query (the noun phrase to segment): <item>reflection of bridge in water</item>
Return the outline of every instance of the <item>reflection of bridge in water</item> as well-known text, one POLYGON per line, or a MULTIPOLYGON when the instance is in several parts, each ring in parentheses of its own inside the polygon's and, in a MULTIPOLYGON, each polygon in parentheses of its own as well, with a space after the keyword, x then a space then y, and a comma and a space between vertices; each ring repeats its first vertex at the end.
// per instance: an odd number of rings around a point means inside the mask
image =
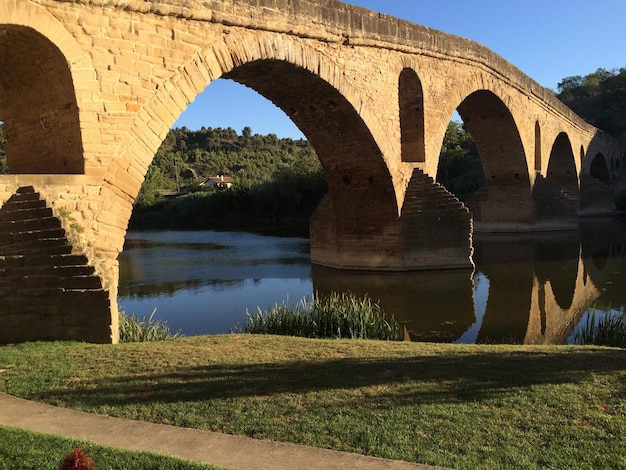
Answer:
POLYGON ((581 221, 578 231, 552 232, 517 235, 474 235, 476 273, 467 270, 400 273, 337 272, 318 267, 313 268, 313 288, 321 293, 344 290, 378 299, 386 311, 393 313, 398 320, 406 323, 412 339, 426 341, 455 341, 462 337, 465 342, 513 342, 531 344, 564 343, 587 310, 595 304, 601 311, 610 305, 621 306, 626 302, 626 295, 620 287, 626 284, 625 254, 626 248, 626 223, 608 220, 581 221))

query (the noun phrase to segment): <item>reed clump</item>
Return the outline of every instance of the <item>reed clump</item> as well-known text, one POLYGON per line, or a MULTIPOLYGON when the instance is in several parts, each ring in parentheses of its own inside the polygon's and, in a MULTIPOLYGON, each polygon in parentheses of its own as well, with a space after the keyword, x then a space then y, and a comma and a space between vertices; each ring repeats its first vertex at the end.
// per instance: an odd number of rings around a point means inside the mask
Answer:
POLYGON ((166 321, 157 320, 153 319, 156 312, 156 307, 147 319, 144 317, 140 320, 137 314, 127 315, 125 312, 119 311, 119 322, 120 336, 119 341, 122 343, 139 342, 158 341, 177 338, 181 336, 180 332, 172 333, 166 321))
POLYGON ((247 319, 244 329, 244 333, 284 335, 308 338, 402 340, 404 336, 404 329, 395 319, 392 315, 387 314, 380 305, 367 296, 359 297, 351 293, 338 293, 334 292, 329 295, 323 296, 316 294, 309 298, 305 296, 294 308, 283 304, 268 308, 264 311, 258 308, 256 314, 247 313, 247 319))
POLYGON ((598 315, 596 309, 594 308, 581 329, 574 334, 574 341, 576 344, 585 345, 589 344, 603 346, 626 348, 626 312, 622 309, 618 311, 614 310, 610 310, 602 315, 598 315))

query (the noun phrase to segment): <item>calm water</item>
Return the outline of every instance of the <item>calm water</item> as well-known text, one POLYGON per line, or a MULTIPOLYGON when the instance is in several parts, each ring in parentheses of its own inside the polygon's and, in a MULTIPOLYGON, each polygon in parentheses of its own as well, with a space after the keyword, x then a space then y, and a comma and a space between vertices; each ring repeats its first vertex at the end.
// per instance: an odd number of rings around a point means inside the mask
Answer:
POLYGON ((155 318, 166 320, 171 329, 189 335, 226 333, 236 325, 245 323, 246 313, 278 303, 294 304, 314 292, 347 291, 369 295, 405 324, 413 340, 473 343, 477 342, 562 343, 569 342, 577 326, 586 321, 592 307, 601 312, 610 308, 621 309, 626 303, 626 222, 593 219, 580 224, 579 230, 530 235, 474 235, 474 271, 466 270, 395 273, 346 272, 310 265, 308 239, 283 238, 244 233, 200 231, 129 232, 125 248, 120 257, 119 307, 126 312, 148 317, 156 307, 155 318))

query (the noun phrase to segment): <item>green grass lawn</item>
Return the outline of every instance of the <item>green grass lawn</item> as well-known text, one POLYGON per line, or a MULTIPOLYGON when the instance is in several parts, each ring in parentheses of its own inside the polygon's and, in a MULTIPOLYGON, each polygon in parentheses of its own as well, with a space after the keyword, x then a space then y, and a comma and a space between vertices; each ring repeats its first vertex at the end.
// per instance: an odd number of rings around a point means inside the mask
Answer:
POLYGON ((85 442, 20 430, 8 427, 0 426, 0 470, 23 470, 30 469, 35 470, 58 469, 60 463, 73 448, 80 446, 88 452, 98 470, 211 470, 219 470, 219 467, 209 466, 144 452, 133 452, 114 449, 85 442))
POLYGON ((372 341, 322 340, 256 335, 223 335, 210 337, 180 338, 165 342, 112 345, 94 345, 71 343, 34 343, 0 348, 0 391, 42 402, 115 416, 355 452, 375 456, 459 468, 596 468, 626 469, 626 350, 613 348, 556 346, 451 345, 372 341))

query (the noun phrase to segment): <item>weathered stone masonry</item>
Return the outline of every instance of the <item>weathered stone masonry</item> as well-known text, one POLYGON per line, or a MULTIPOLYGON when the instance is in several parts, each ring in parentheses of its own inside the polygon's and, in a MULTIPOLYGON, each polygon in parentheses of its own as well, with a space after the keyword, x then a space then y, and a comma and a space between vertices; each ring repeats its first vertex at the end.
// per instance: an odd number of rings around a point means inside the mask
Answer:
MULTIPOLYGON (((65 232, 65 253, 80 266, 90 266, 101 284, 91 290, 94 337, 72 324, 75 313, 87 307, 75 300, 59 300, 56 312, 61 337, 116 342, 117 261, 134 201, 154 153, 178 116, 211 81, 225 76, 253 88, 282 108, 307 136, 318 153, 331 190, 312 219, 312 258, 315 263, 358 269, 396 270, 471 266, 471 225, 496 230, 547 228, 571 223, 572 204, 578 204, 579 174, 589 172, 592 159, 602 158, 610 169, 621 158, 619 146, 577 117, 546 91, 506 61, 476 43, 332 0, 253 0, 148 2, 135 0, 0 0, 0 116, 9 144, 7 154, 11 175, 0 176, 0 205, 9 217, 0 230, 0 299, 16 295, 8 277, 31 276, 15 266, 32 258, 42 261, 38 245, 24 244, 7 248, 17 234, 10 202, 32 192, 65 232), (489 183, 472 208, 475 217, 434 182, 441 144, 448 121, 457 108, 478 144, 489 183), (538 177, 574 194, 562 217, 559 209, 537 216, 536 207, 547 207, 537 198, 550 197, 551 191, 532 191, 538 177), (106 308, 98 303, 105 292, 106 308)), ((22 309, 0 303, 0 324, 27 325, 32 318, 53 315, 34 300, 22 309)), ((17 326, 12 330, 0 327, 0 342, 26 339, 17 326)), ((68 276, 57 276, 63 292, 74 291, 68 276)), ((44 327, 29 332, 30 339, 51 337, 44 327)), ((51 267, 59 260, 52 254, 51 267)))

